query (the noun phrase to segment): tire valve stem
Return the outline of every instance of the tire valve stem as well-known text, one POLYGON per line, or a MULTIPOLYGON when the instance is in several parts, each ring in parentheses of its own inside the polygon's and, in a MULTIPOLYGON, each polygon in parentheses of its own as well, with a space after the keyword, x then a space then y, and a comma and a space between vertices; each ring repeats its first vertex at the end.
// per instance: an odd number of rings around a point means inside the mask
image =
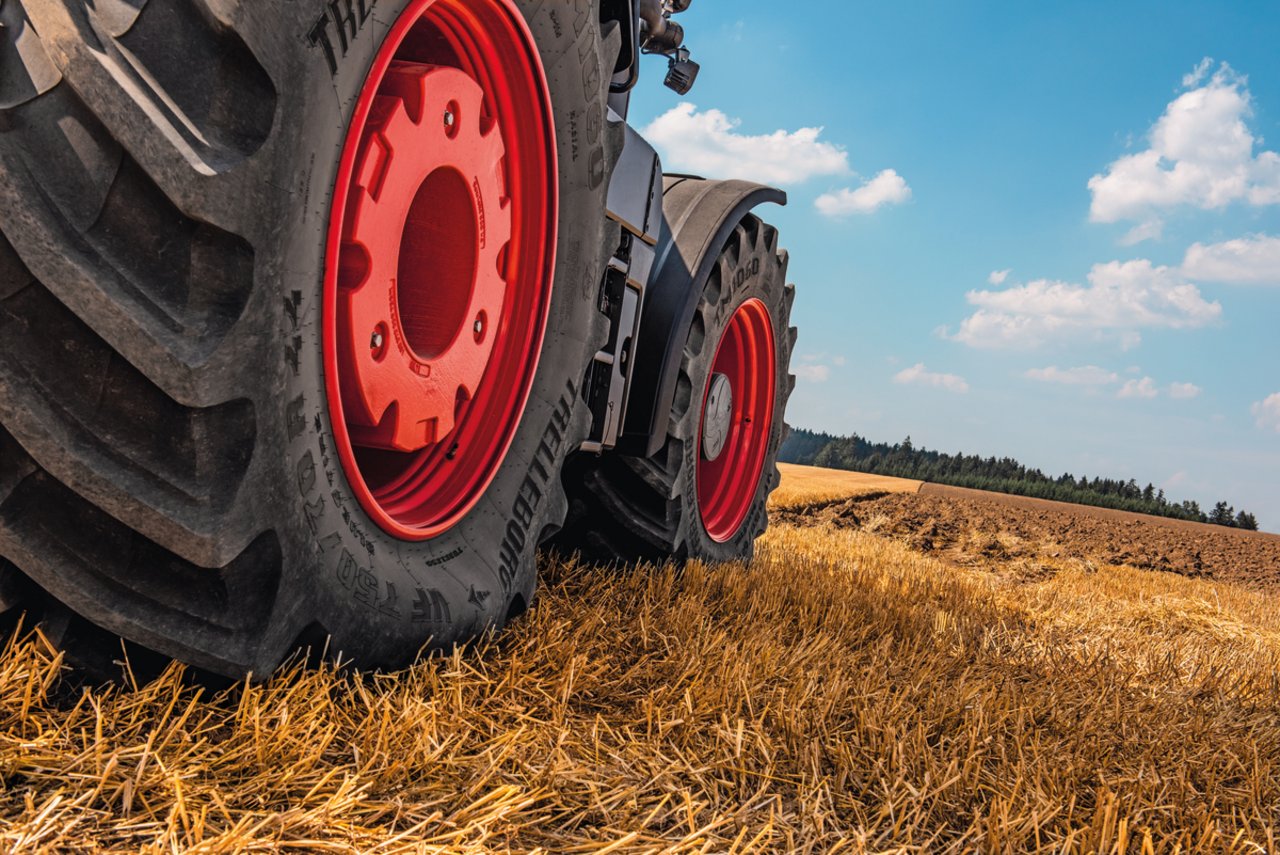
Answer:
POLYGON ((445 110, 443 118, 444 126, 447 128, 452 128, 456 121, 454 113, 450 110, 445 110))
POLYGON ((484 329, 484 323, 482 318, 477 317, 474 323, 474 332, 476 336, 482 336, 484 329))
POLYGON ((370 346, 373 351, 380 351, 384 343, 384 338, 380 331, 375 330, 372 335, 371 339, 370 346))
POLYGON ((446 459, 453 460, 456 456, 459 449, 459 444, 454 442, 446 454, 446 459))

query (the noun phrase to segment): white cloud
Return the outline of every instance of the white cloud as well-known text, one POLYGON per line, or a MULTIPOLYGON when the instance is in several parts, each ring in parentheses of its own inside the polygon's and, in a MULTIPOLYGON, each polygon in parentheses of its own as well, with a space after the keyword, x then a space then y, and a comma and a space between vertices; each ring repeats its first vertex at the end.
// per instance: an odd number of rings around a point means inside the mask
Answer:
POLYGON ((966 380, 958 375, 928 371, 923 363, 918 363, 899 372, 893 377, 894 383, 924 385, 939 388, 943 388, 956 393, 966 393, 970 390, 966 380))
POLYGON ((1138 328, 1198 328, 1214 322, 1221 317, 1221 304, 1204 300, 1197 287, 1182 280, 1175 269, 1153 266, 1148 259, 1095 265, 1089 274, 1089 286, 1041 279, 1002 290, 970 291, 966 300, 978 309, 963 321, 953 339, 976 348, 1034 347, 1049 340, 1085 333, 1116 334, 1126 349, 1139 343, 1138 328))
POLYGON ((846 358, 841 355, 832 355, 825 353, 800 354, 793 360, 792 371, 799 380, 809 383, 822 383, 827 381, 830 377, 834 368, 846 365, 846 358))
POLYGON ((1257 427, 1264 430, 1271 430, 1280 434, 1280 391, 1270 395, 1262 401, 1253 404, 1250 411, 1256 420, 1257 427))
POLYGON ((799 380, 811 383, 821 383, 827 381, 830 376, 830 366, 819 364, 799 364, 792 366, 792 371, 799 380))
POLYGON ((1159 220, 1152 220, 1138 224, 1130 229, 1125 235, 1120 238, 1119 243, 1124 246, 1132 246, 1147 240, 1158 239, 1163 235, 1163 223, 1159 220))
POLYGON ((1117 393, 1117 398, 1140 398, 1149 399, 1157 397, 1158 393, 1154 380, 1150 377, 1144 377, 1140 380, 1128 380, 1117 393))
POLYGON ((1245 122, 1253 113, 1246 78, 1235 73, 1225 62, 1210 76, 1211 60, 1205 60, 1182 80, 1187 90, 1170 103, 1148 133, 1150 148, 1115 160, 1104 173, 1093 176, 1087 184, 1092 193, 1090 217, 1095 222, 1141 221, 1126 237, 1131 243, 1160 234, 1160 212, 1183 205, 1215 210, 1238 200, 1254 205, 1280 204, 1280 156, 1272 151, 1253 152, 1256 140, 1245 122))
POLYGON ((683 102, 652 121, 642 132, 663 153, 664 165, 670 168, 721 178, 742 175, 761 182, 787 185, 801 182, 819 175, 845 175, 850 173, 847 153, 839 146, 819 139, 822 131, 820 127, 801 128, 795 131, 777 130, 769 134, 750 135, 739 132, 740 122, 715 109, 700 111, 691 103, 683 102))
POLYGON ((1182 87, 1185 89, 1191 89, 1199 85, 1207 76, 1213 64, 1213 59, 1206 56, 1197 64, 1193 71, 1185 75, 1182 79, 1182 87))
POLYGON ((1203 391, 1200 387, 1192 383, 1186 382, 1173 382, 1169 388, 1169 394, 1171 398, 1184 400, 1198 397, 1203 391))
POLYGON ((843 216, 851 214, 871 214, 884 205, 904 203, 911 198, 912 192, 905 180, 894 169, 886 169, 856 189, 844 188, 819 196, 815 204, 820 213, 830 217, 843 216))
POLYGON ((1181 270, 1187 278, 1203 281, 1228 283, 1280 285, 1280 237, 1273 237, 1259 234, 1209 245, 1196 243, 1187 249, 1181 270))
POLYGON ((988 277, 988 282, 995 286, 1000 286, 1005 282, 1011 272, 1011 269, 991 271, 988 277))
POLYGON ((1113 384, 1119 382, 1119 375, 1106 369, 1092 365, 1062 369, 1055 366, 1050 366, 1045 368, 1028 370, 1024 376, 1037 381, 1077 386, 1097 386, 1113 384))

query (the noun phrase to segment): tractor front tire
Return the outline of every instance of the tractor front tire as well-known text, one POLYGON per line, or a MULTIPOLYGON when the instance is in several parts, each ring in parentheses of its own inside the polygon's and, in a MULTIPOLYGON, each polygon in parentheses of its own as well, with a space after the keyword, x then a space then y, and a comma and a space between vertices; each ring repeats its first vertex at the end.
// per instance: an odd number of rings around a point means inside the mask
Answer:
POLYGON ((683 350, 666 443, 652 458, 612 454, 597 458, 581 456, 571 461, 567 479, 572 497, 570 520, 558 541, 562 550, 579 550, 588 558, 609 562, 692 558, 711 561, 750 560, 756 539, 767 529, 767 497, 778 486, 777 453, 786 436, 785 407, 795 381, 788 369, 797 331, 788 325, 795 287, 786 283, 787 253, 779 249, 777 229, 750 214, 733 231, 702 290, 683 350))

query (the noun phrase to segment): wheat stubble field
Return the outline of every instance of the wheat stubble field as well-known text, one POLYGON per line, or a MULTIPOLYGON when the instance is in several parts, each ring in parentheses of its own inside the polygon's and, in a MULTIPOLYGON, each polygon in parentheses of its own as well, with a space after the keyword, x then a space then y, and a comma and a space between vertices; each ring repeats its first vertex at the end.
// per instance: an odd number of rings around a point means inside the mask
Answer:
MULTIPOLYGON (((920 484, 788 468, 754 566, 647 567, 619 574, 546 557, 538 606, 506 636, 392 675, 292 669, 263 683, 216 691, 191 685, 176 668, 148 684, 88 689, 77 686, 39 635, 19 630, 0 656, 0 846, 16 851, 113 849, 120 851, 774 852, 883 851, 1263 852, 1280 847, 1280 611, 1268 580, 1251 581, 1247 567, 1193 575, 1114 562, 1113 536, 1069 543, 1060 524, 1003 516, 997 503, 920 493, 920 484)), ((1243 566, 1267 560, 1269 539, 1257 536, 1257 557, 1233 547, 1223 552, 1243 566)))

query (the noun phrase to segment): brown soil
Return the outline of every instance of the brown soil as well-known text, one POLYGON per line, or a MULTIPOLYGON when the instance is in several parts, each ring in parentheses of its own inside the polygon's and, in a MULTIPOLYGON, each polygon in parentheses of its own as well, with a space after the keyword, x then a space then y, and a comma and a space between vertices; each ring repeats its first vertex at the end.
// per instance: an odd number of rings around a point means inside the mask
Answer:
POLYGON ((872 495, 774 511, 775 521, 797 525, 830 525, 857 528, 903 541, 916 549, 956 563, 990 566, 1029 582, 1052 574, 1066 562, 1074 561, 1177 573, 1193 577, 1206 577, 1268 589, 1280 589, 1280 536, 1057 502, 928 484, 915 494, 872 495))

